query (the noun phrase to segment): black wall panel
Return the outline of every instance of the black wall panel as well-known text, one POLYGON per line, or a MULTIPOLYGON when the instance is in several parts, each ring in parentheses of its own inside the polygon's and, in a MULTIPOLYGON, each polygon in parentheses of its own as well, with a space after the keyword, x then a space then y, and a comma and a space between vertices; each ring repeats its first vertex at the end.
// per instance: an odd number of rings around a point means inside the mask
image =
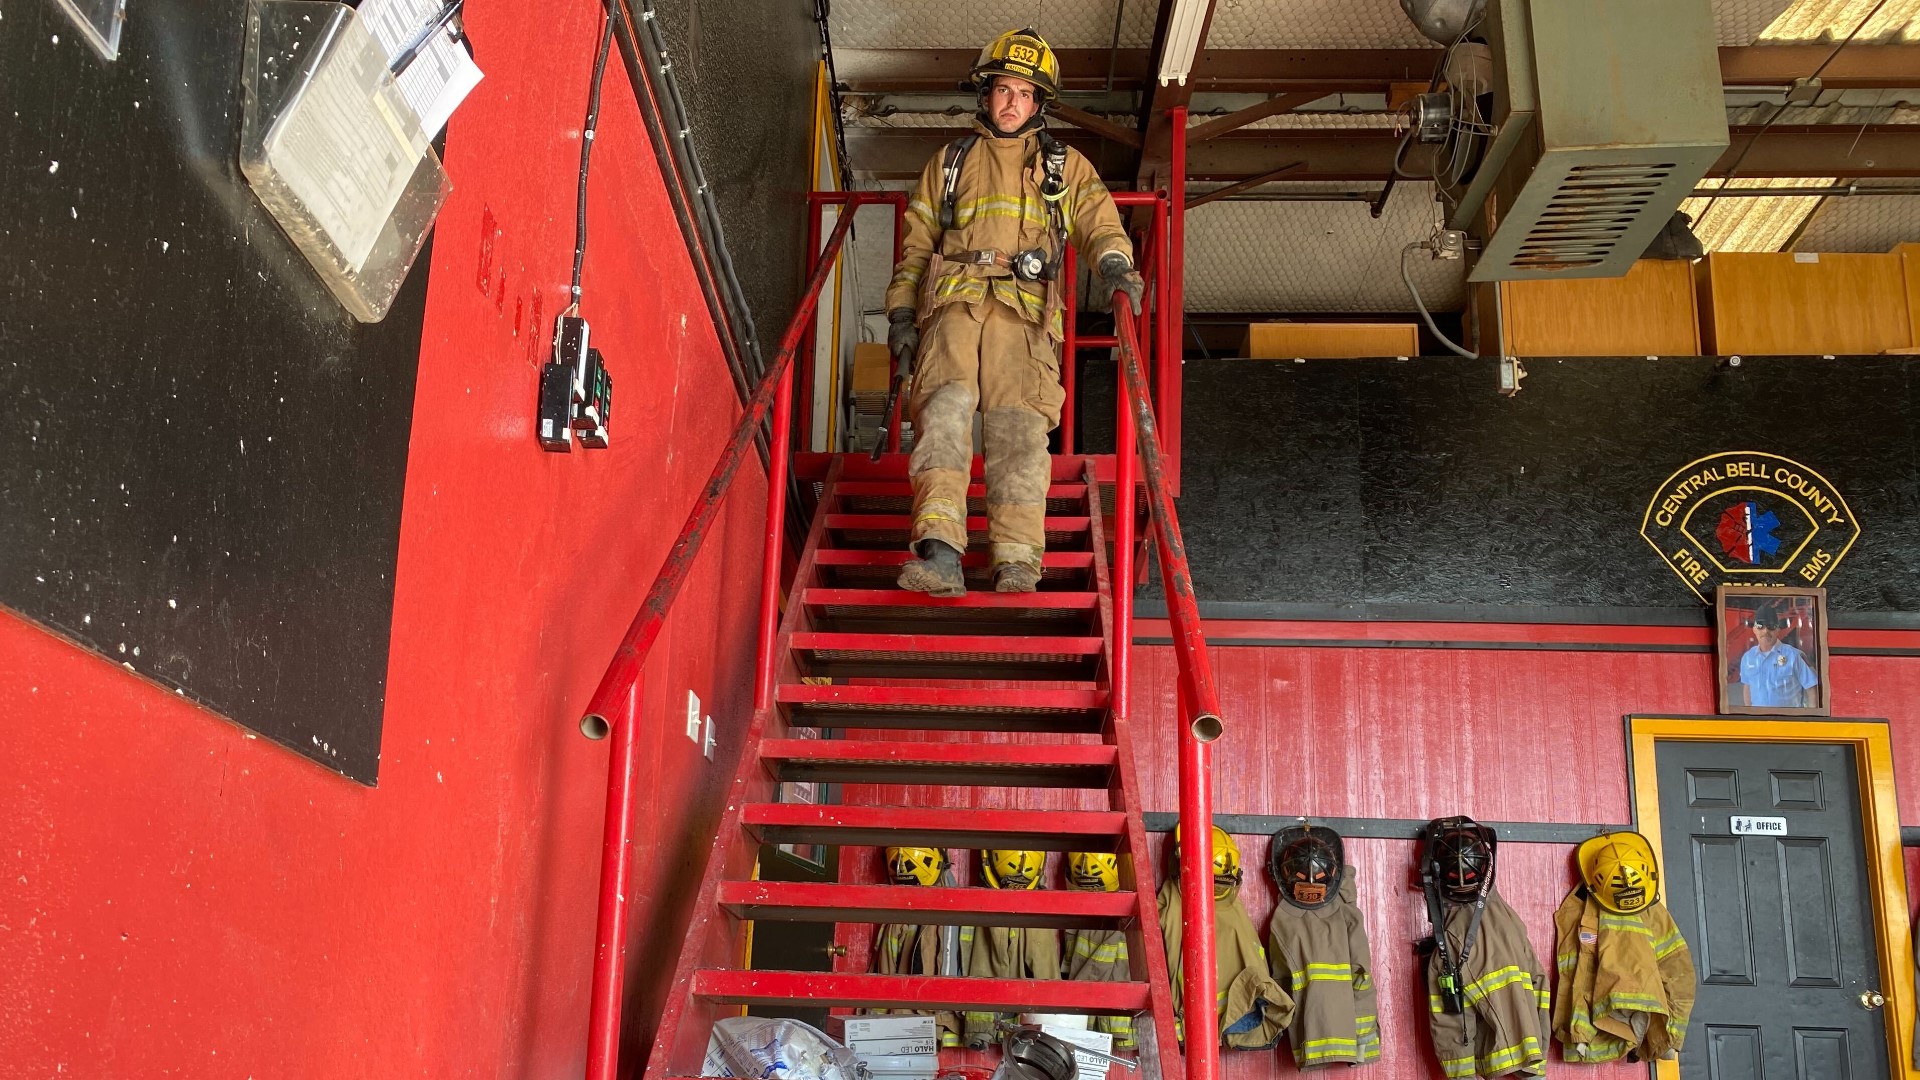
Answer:
MULTIPOLYGON (((1861 536, 1826 582, 1835 612, 1869 624, 1875 615, 1920 611, 1920 413, 1916 412, 1913 359, 1891 357, 1749 358, 1736 369, 1709 358, 1527 360, 1530 375, 1516 398, 1496 395, 1496 362, 1459 359, 1273 361, 1196 359, 1186 364, 1181 517, 1198 595, 1224 614, 1293 605, 1381 614, 1421 609, 1463 618, 1574 608, 1569 618, 1605 617, 1605 609, 1647 618, 1696 618, 1702 604, 1639 533, 1649 501, 1670 475, 1699 457, 1748 449, 1789 457, 1822 474, 1843 495, 1861 525, 1861 536)), ((1082 416, 1089 447, 1112 447, 1112 365, 1089 363, 1082 416)))
POLYGON ((731 259, 755 321, 763 358, 769 360, 796 305, 801 284, 815 71, 820 55, 818 32, 808 0, 657 0, 656 7, 705 174, 713 187, 731 259))
POLYGON ((0 604, 352 778, 371 784, 376 775, 399 519, 424 303, 426 254, 383 324, 360 326, 342 309, 252 196, 236 166, 245 6, 242 0, 141 0, 131 6, 118 62, 99 61, 52 3, 8 4, 0 31, 0 377, 0 604))

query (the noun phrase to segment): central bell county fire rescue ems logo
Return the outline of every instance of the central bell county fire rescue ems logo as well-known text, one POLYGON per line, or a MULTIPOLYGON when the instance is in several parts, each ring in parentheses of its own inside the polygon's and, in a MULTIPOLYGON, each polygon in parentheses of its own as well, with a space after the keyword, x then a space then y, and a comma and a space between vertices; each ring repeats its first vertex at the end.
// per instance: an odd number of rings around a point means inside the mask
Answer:
POLYGON ((1819 587, 1860 535, 1859 523, 1832 484, 1814 470, 1784 457, 1753 451, 1737 451, 1713 455, 1691 462, 1668 478, 1648 505, 1640 532, 1673 571, 1704 601, 1718 584, 1773 585, 1819 587))

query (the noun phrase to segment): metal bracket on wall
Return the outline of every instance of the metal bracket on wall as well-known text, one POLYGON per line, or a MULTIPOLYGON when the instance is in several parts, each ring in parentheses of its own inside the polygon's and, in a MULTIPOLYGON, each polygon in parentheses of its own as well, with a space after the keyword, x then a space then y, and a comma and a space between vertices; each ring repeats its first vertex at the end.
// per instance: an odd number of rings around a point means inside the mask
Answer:
MULTIPOLYGON (((1270 835, 1290 825, 1311 824, 1330 828, 1345 838, 1387 839, 1415 841, 1421 838, 1428 824, 1426 819, 1215 814, 1213 823, 1233 835, 1270 835)), ((1633 826, 1625 824, 1487 821, 1482 823, 1494 829, 1501 842, 1576 845, 1596 835, 1611 832, 1632 830, 1633 826)), ((1178 822, 1178 815, 1173 813, 1147 813, 1142 816, 1149 832, 1170 832, 1178 822)), ((1920 829, 1914 829, 1910 840, 1908 830, 1903 830, 1903 841, 1920 846, 1920 829)))

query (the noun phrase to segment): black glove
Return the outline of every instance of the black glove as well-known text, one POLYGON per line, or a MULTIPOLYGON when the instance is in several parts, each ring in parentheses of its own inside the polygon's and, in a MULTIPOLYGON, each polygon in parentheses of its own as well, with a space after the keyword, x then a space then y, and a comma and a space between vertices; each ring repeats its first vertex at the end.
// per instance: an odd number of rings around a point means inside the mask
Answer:
POLYGON ((1123 292, 1128 296, 1133 313, 1137 316, 1141 313, 1144 294, 1144 281, 1141 275, 1133 269, 1126 256, 1118 252, 1110 252, 1101 258, 1098 264, 1098 273, 1105 292, 1110 296, 1115 291, 1123 292))
POLYGON ((889 311, 888 348, 898 361, 903 370, 911 370, 919 346, 920 334, 916 324, 916 314, 913 308, 899 307, 889 311))

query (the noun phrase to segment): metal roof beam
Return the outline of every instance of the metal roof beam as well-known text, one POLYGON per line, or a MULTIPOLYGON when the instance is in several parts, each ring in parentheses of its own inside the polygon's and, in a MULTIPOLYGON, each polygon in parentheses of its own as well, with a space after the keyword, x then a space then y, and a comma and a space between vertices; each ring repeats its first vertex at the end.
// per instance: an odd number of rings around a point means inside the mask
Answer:
MULTIPOLYGON (((1815 127, 1774 125, 1747 151, 1759 128, 1733 128, 1730 148, 1708 175, 1720 176, 1746 153, 1738 169, 1740 177, 1849 178, 1920 177, 1920 125, 1832 125, 1815 127)), ((1285 177, 1295 181, 1383 181, 1389 173, 1397 137, 1386 128, 1322 129, 1244 129, 1191 145, 1188 161, 1188 180, 1233 183, 1260 176, 1291 162, 1302 162, 1285 177)), ((856 171, 878 180, 916 179, 928 158, 945 142, 965 132, 957 128, 849 128, 848 140, 856 171)), ((1132 152, 1082 131, 1061 129, 1061 139, 1088 155, 1110 184, 1135 175, 1132 152)), ((1412 172, 1423 166, 1418 150, 1410 151, 1408 164, 1412 172)))
MULTIPOLYGON (((1439 49, 1349 50, 1202 49, 1187 84, 1189 93, 1385 92, 1391 83, 1427 80, 1431 75, 1439 49)), ((851 91, 871 93, 953 93, 977 54, 970 50, 912 49, 836 49, 837 73, 851 91)), ((1856 44, 1840 52, 1820 76, 1825 89, 1920 88, 1920 44, 1856 44)), ((1831 44, 1732 46, 1719 49, 1724 86, 1783 86, 1812 73, 1833 51, 1831 44)), ((1067 92, 1104 90, 1110 54, 1103 49, 1060 49, 1064 86, 1067 92)), ((1141 91, 1155 87, 1156 68, 1148 50, 1122 49, 1114 57, 1114 90, 1141 91)))

